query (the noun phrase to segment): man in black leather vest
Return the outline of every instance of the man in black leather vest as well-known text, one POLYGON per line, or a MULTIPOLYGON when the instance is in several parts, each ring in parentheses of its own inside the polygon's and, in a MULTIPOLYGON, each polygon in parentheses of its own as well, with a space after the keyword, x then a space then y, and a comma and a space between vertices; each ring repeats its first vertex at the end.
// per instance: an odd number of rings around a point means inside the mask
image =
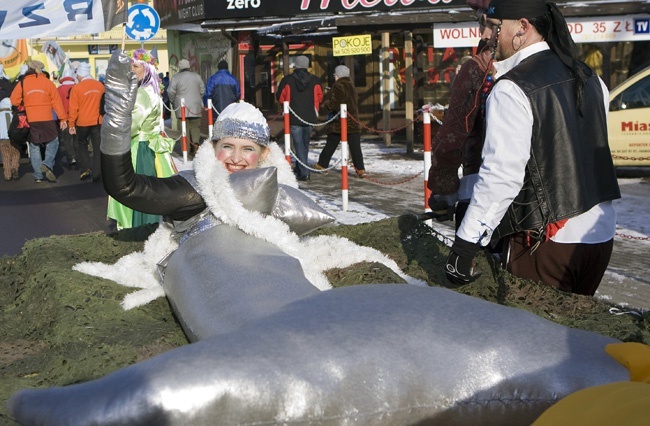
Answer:
POLYGON ((480 248, 501 237, 506 237, 507 251, 504 260, 508 270, 518 276, 574 293, 594 295, 611 257, 616 218, 612 203, 620 195, 607 138, 606 113, 608 102, 608 89, 596 74, 579 60, 565 20, 555 5, 544 0, 492 0, 487 12, 487 26, 493 35, 491 41, 495 54, 495 67, 500 77, 489 96, 486 105, 486 134, 482 164, 469 208, 459 229, 446 265, 447 278, 458 284, 469 283, 481 274, 473 270, 473 258, 480 248))

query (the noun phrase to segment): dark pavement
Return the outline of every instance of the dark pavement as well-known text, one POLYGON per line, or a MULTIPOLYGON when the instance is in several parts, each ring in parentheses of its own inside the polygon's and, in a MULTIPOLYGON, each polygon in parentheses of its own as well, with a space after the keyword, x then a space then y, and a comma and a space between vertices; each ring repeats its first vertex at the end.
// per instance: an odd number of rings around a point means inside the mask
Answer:
POLYGON ((13 256, 19 254, 25 242, 31 239, 56 235, 71 235, 97 231, 111 232, 114 228, 106 218, 107 201, 108 197, 101 182, 95 182, 91 180, 79 181, 79 170, 69 170, 58 165, 54 171, 57 178, 57 183, 51 183, 45 180, 41 183, 36 183, 32 175, 32 169, 27 158, 22 158, 19 171, 21 178, 17 181, 6 181, 0 176, 0 256, 7 255, 13 256))

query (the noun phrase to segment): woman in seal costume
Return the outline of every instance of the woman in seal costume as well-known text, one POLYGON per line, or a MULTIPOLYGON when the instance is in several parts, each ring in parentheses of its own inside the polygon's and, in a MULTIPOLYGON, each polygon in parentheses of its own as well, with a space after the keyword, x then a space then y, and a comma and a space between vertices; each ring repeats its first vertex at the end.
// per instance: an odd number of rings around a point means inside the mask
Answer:
MULTIPOLYGON (((317 209, 286 186, 273 184, 292 172, 277 145, 267 142, 268 128, 254 108, 246 104, 222 112, 215 126, 218 140, 200 146, 192 172, 162 179, 134 174, 129 155, 128 125, 133 98, 132 79, 122 67, 129 59, 116 54, 108 64, 107 111, 102 130, 102 167, 105 185, 116 199, 175 218, 174 233, 164 234, 164 225, 146 242, 144 252, 156 253, 170 235, 180 236, 180 244, 169 258, 162 286, 187 333, 199 340, 90 382, 46 389, 26 389, 13 395, 7 405, 13 419, 23 425, 131 425, 296 424, 329 425, 528 425, 559 398, 578 389, 629 379, 628 371, 602 351, 614 339, 558 325, 527 312, 483 301, 442 288, 395 284, 350 286, 321 292, 317 271, 370 259, 375 252, 342 239, 321 236, 298 239, 297 234, 319 225, 311 219, 317 209), (248 165, 235 160, 237 147, 247 146, 248 165), (269 214, 262 203, 278 189, 269 214), (278 157, 277 167, 263 167, 278 157), (224 166, 229 157, 236 165, 224 166)), ((147 266, 122 264, 123 258, 110 268, 132 277, 147 266)))
POLYGON ((302 239, 298 237, 334 220, 332 216, 301 192, 280 148, 271 142, 268 124, 259 109, 245 102, 229 105, 220 115, 214 126, 213 140, 200 148, 193 162, 193 168, 168 178, 159 178, 136 173, 131 162, 129 138, 124 129, 132 128, 130 121, 137 83, 124 54, 113 56, 109 63, 106 86, 106 113, 102 131, 102 160, 104 185, 109 195, 131 209, 164 216, 165 221, 145 245, 145 250, 137 260, 128 258, 105 274, 97 274, 97 265, 75 267, 81 271, 110 278, 122 284, 143 288, 125 299, 125 308, 138 306, 166 293, 190 340, 199 340, 214 334, 232 330, 253 319, 269 315, 286 304, 331 287, 322 271, 335 267, 344 267, 361 261, 382 262, 409 281, 393 261, 374 249, 358 246, 345 239, 324 236, 302 239), (143 284, 149 277, 136 277, 134 271, 146 271, 151 277, 152 265, 157 265, 162 277, 162 288, 157 283, 143 284), (125 280, 114 275, 121 270, 129 272, 125 280))
MULTIPOLYGON (((133 52, 131 59, 132 70, 137 76, 138 84, 137 97, 132 111, 131 136, 131 155, 134 169, 137 173, 150 176, 168 177, 177 172, 171 156, 176 141, 162 135, 160 82, 156 69, 157 59, 144 49, 138 49, 133 52)), ((107 217, 116 220, 118 229, 135 227, 159 221, 160 216, 144 213, 127 207, 110 197, 108 204, 107 217)))

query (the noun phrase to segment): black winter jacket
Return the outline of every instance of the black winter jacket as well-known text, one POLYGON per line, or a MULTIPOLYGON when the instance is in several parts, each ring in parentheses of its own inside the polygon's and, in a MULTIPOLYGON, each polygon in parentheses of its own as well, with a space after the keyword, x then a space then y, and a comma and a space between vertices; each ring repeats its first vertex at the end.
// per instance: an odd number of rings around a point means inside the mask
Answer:
POLYGON ((159 178, 136 174, 133 167, 130 151, 120 155, 113 155, 101 154, 102 170, 102 179, 106 192, 117 201, 134 210, 149 214, 161 215, 166 219, 177 221, 184 221, 202 212, 207 207, 203 199, 187 180, 179 175, 175 175, 168 178, 159 178))
POLYGON ((323 99, 323 94, 320 79, 310 73, 305 69, 302 68, 293 70, 293 73, 283 78, 279 85, 277 93, 277 98, 280 103, 288 101, 291 109, 296 113, 290 115, 290 125, 307 126, 309 123, 314 124, 318 122, 317 116, 319 107, 323 99))

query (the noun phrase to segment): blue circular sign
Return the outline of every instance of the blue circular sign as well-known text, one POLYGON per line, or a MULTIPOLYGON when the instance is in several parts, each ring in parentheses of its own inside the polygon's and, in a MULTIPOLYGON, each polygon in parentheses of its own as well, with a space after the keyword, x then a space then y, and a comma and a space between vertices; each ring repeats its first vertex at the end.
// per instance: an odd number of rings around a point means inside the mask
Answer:
POLYGON ((160 25, 160 19, 158 14, 154 8, 146 4, 135 4, 128 8, 128 18, 125 30, 128 37, 133 40, 144 41, 151 39, 158 32, 160 25))

